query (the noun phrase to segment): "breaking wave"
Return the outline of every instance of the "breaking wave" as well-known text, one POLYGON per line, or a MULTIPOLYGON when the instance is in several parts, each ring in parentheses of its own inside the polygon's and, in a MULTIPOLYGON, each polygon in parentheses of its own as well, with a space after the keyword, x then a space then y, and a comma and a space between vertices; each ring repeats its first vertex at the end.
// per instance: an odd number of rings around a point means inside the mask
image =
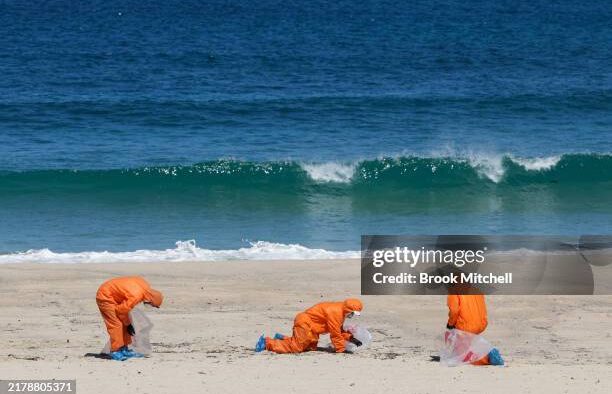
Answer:
POLYGON ((158 250, 139 250, 127 252, 99 252, 93 251, 69 253, 57 253, 48 249, 30 250, 23 252, 0 255, 0 263, 117 263, 140 262, 189 262, 235 260, 300 260, 323 259, 344 259, 360 257, 360 251, 350 251, 338 252, 321 249, 313 249, 297 244, 284 244, 261 241, 250 243, 250 246, 233 250, 215 250, 198 248, 194 240, 176 242, 176 247, 172 249, 158 250))
POLYGON ((602 154, 573 154, 536 158, 522 158, 504 155, 481 155, 461 157, 429 157, 407 156, 348 162, 305 163, 290 161, 256 162, 229 160, 218 160, 183 166, 144 167, 132 169, 4 171, 0 173, 0 198, 11 195, 27 194, 29 198, 37 195, 62 194, 97 197, 107 192, 166 194, 179 193, 183 196, 196 195, 212 190, 236 191, 268 191, 299 194, 334 192, 364 193, 375 187, 379 193, 426 187, 430 189, 467 186, 471 188, 498 186, 517 187, 535 185, 579 185, 612 181, 612 155, 602 154))

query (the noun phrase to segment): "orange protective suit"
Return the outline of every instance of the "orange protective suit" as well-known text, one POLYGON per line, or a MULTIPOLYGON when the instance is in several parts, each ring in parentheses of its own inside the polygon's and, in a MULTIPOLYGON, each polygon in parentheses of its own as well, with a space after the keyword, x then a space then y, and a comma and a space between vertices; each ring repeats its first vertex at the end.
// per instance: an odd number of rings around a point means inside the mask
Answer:
MULTIPOLYGON (((447 296, 447 303, 449 310, 448 325, 453 326, 457 329, 475 334, 480 334, 485 330, 488 324, 486 307, 484 295, 457 295, 453 294, 447 296)), ((489 365, 488 355, 472 364, 476 365, 489 365)))
POLYGON ((131 343, 131 337, 127 330, 127 326, 130 325, 129 312, 139 303, 145 301, 156 307, 162 306, 163 296, 159 291, 152 289, 148 283, 141 277, 119 277, 104 282, 99 288, 96 295, 96 302, 103 317, 110 337, 111 345, 111 351, 117 351, 118 349, 131 343))
POLYGON ((278 353, 298 353, 317 349, 319 335, 329 333, 336 352, 341 353, 345 351, 345 341, 350 340, 352 334, 342 331, 342 327, 346 316, 350 313, 356 311, 360 312, 363 307, 361 302, 357 299, 348 299, 342 302, 325 302, 317 304, 303 312, 297 315, 294 321, 293 333, 291 337, 286 337, 283 339, 276 339, 266 338, 266 350, 272 351, 278 353))
POLYGON ((481 334, 486 328, 488 323, 486 307, 484 295, 453 295, 447 296, 447 303, 449 310, 448 325, 453 326, 458 329, 475 334, 481 334))

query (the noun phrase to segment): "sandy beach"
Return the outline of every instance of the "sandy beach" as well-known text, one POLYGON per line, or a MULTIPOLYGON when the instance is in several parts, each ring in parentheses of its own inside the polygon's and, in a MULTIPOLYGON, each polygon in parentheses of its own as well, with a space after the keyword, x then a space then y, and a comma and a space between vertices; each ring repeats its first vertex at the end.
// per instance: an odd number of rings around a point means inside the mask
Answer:
MULTIPOLYGON (((252 349, 259 334, 290 333, 294 314, 321 300, 340 300, 350 296, 359 296, 359 260, 336 260, 332 261, 238 261, 193 263, 113 264, 0 264, 0 379, 76 379, 78 393, 256 392, 468 392, 610 392, 612 388, 612 297, 597 296, 537 297, 513 296, 488 296, 489 322, 485 337, 501 350, 507 362, 507 367, 467 367, 447 368, 429 359, 437 352, 437 339, 444 328, 447 310, 443 296, 363 296, 364 311, 361 321, 369 327, 374 337, 371 347, 354 355, 314 352, 298 355, 255 354, 252 349), (136 274, 145 276, 152 285, 166 293, 166 302, 160 310, 146 309, 155 326, 152 331, 153 355, 149 358, 116 363, 96 357, 107 339, 94 299, 97 286, 109 277, 136 274)), ((328 344, 328 337, 322 337, 320 345, 328 344)))

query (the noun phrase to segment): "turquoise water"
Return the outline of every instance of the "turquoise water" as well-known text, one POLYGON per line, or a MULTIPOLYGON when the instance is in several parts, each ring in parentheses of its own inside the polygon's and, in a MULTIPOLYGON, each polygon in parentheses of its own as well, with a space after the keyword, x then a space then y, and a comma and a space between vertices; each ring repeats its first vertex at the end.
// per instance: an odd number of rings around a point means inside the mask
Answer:
POLYGON ((274 2, 176 1, 137 3, 90 1, 0 2, 0 70, 0 254, 48 248, 55 252, 120 251, 173 249, 176 241, 195 240, 200 248, 237 250, 259 240, 275 251, 290 243, 337 252, 358 249, 361 233, 441 234, 462 233, 584 234, 612 232, 612 47, 612 5, 607 2, 462 2, 274 2))

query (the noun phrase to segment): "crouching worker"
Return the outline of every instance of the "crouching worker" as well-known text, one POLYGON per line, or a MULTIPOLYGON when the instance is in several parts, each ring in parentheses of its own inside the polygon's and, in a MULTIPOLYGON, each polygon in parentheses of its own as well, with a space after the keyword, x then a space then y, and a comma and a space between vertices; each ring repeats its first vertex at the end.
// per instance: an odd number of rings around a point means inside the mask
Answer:
POLYGON ((286 337, 277 333, 273 339, 262 335, 256 345, 256 352, 267 350, 279 353, 299 353, 308 351, 317 350, 317 346, 320 335, 329 333, 333 345, 337 353, 345 353, 345 341, 350 341, 360 346, 360 342, 352 337, 349 332, 344 332, 342 328, 346 318, 351 318, 360 314, 362 310, 362 303, 357 299, 348 299, 342 302, 325 302, 317 304, 303 312, 299 313, 295 318, 292 337, 286 337))
MULTIPOLYGON (((449 312, 447 324, 447 329, 456 329, 468 332, 474 334, 481 334, 486 329, 488 324, 487 313, 484 294, 465 295, 449 294, 447 298, 447 303, 449 312)), ((498 350, 493 348, 488 355, 477 361, 472 363, 474 365, 503 365, 504 362, 498 350)))
POLYGON ((123 361, 132 357, 142 357, 142 354, 135 352, 127 347, 132 343, 131 336, 135 334, 135 330, 130 321, 129 313, 135 306, 141 302, 159 308, 163 301, 163 295, 159 291, 152 289, 148 283, 141 277, 119 277, 104 282, 99 288, 96 295, 96 301, 103 318, 110 337, 110 355, 113 360, 123 361))

